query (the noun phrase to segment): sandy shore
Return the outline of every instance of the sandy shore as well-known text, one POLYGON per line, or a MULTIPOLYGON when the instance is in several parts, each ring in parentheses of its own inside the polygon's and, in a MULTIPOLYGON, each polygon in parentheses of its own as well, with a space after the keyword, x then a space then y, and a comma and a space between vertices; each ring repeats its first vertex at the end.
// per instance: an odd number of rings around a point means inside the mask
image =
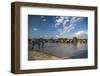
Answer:
POLYGON ((40 51, 39 50, 35 50, 29 49, 28 54, 28 60, 56 60, 61 59, 61 58, 54 56, 51 55, 40 51))

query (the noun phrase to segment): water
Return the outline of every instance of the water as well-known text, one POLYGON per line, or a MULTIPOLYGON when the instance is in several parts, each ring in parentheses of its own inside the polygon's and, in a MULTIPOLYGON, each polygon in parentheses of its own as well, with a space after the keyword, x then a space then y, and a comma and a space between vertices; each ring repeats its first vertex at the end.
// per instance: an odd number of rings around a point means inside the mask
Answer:
MULTIPOLYGON (((56 56, 62 58, 66 59, 69 58, 87 58, 88 56, 87 44, 83 44, 82 42, 82 44, 78 43, 77 44, 73 44, 69 43, 71 44, 65 43, 45 43, 43 48, 42 46, 40 49, 40 51, 42 51, 48 53, 48 54, 56 56)), ((34 50, 39 50, 37 45, 35 45, 34 48, 34 50)), ((31 46, 33 45, 29 44, 29 48, 33 47, 31 46)))

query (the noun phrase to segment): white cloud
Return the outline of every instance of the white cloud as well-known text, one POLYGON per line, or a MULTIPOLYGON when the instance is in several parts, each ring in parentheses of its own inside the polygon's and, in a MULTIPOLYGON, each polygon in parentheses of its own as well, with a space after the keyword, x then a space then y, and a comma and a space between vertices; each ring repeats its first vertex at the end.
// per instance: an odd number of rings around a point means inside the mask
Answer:
POLYGON ((70 21, 71 24, 80 22, 80 21, 85 18, 81 17, 72 17, 72 19, 70 21))
POLYGON ((60 18, 58 17, 60 16, 56 16, 56 19, 60 18))
POLYGON ((63 35, 65 33, 72 31, 73 29, 75 29, 76 26, 79 22, 82 21, 84 18, 83 17, 62 17, 62 16, 61 17, 57 17, 57 19, 56 19, 55 28, 58 30, 59 33, 59 35, 63 35), (62 27, 62 28, 59 27, 62 27), (60 33, 59 30, 60 30, 60 33), (61 30, 60 29, 61 29, 61 30), (62 31, 61 31, 62 30, 62 31))
POLYGON ((41 16, 41 18, 44 18, 44 16, 41 16))
POLYGON ((64 17, 60 16, 62 17, 57 18, 56 22, 60 22, 59 23, 63 21, 64 19, 64 17))
POLYGON ((56 38, 59 38, 61 36, 57 35, 56 34, 56 38))
POLYGON ((47 19, 43 19, 44 23, 46 20, 47 19))
POLYGON ((57 27, 61 24, 63 23, 64 19, 64 17, 60 16, 62 17, 57 17, 55 27, 57 27))
POLYGON ((70 30, 69 28, 67 32, 69 32, 74 29, 76 28, 74 27, 70 27, 70 30))
POLYGON ((75 36, 82 39, 87 39, 88 37, 88 33, 85 31, 79 31, 76 33, 75 33, 74 37, 75 36))
POLYGON ((44 16, 41 16, 41 18, 45 23, 46 20, 44 16))
POLYGON ((33 31, 38 31, 38 29, 37 28, 33 28, 33 31))
POLYGON ((63 26, 65 26, 68 21, 69 23, 69 19, 67 19, 63 21, 63 26))
POLYGON ((73 29, 74 29, 76 28, 72 25, 70 25, 67 27, 65 26, 63 30, 59 35, 63 35, 64 33, 69 32, 73 29))

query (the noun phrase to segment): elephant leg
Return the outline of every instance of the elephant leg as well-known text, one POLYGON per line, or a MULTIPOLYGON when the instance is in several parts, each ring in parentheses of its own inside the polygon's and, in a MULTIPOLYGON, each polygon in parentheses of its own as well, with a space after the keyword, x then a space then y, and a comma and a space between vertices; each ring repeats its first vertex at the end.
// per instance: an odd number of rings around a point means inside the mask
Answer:
POLYGON ((38 45, 40 51, 40 42, 38 45))
POLYGON ((32 45, 32 49, 34 50, 34 45, 32 45))
POLYGON ((42 48, 44 48, 44 43, 42 43, 42 48))

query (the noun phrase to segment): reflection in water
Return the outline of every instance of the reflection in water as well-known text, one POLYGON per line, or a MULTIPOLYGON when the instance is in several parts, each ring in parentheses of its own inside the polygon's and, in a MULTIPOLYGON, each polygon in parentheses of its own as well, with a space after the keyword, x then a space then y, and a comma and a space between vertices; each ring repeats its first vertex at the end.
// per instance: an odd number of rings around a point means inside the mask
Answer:
MULTIPOLYGON (((88 48, 87 44, 83 43, 84 44, 77 43, 76 45, 75 43, 71 44, 70 42, 70 44, 66 43, 68 44, 64 43, 45 43, 44 46, 44 48, 39 49, 44 52, 48 53, 52 55, 57 56, 61 58, 66 58, 64 59, 69 58, 87 58, 88 57, 88 53, 87 46, 88 48)), ((34 48, 36 51, 38 48, 37 44, 34 48)), ((30 43, 29 46, 30 49, 32 47, 30 43)))

